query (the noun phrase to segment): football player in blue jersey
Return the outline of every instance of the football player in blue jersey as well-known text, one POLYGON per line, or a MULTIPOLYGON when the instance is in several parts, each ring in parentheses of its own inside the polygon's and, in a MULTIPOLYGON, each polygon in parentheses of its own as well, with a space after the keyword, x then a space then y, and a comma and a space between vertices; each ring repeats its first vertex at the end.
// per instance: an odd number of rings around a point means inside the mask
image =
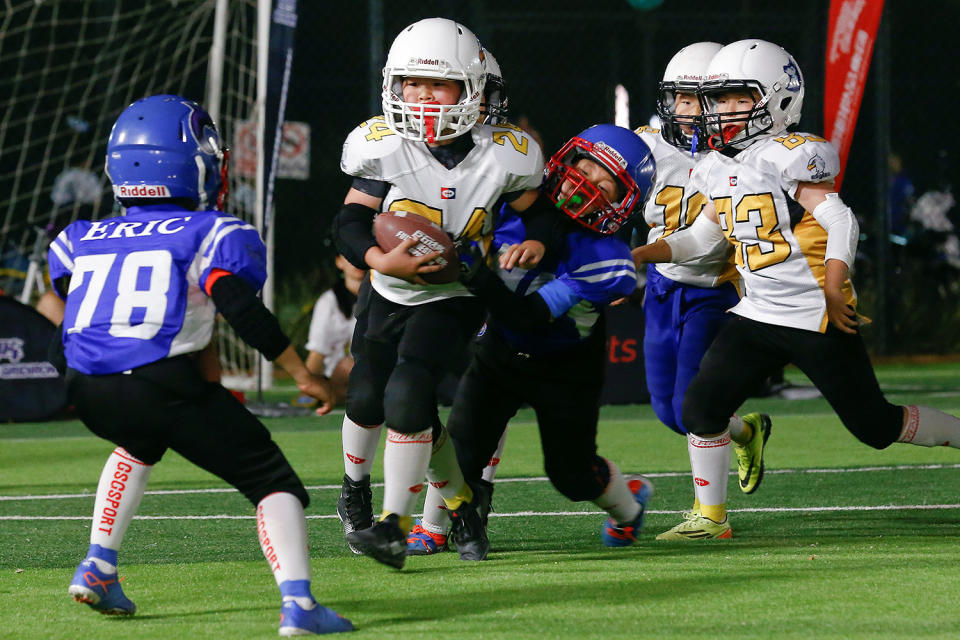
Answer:
POLYGON ((50 278, 66 303, 62 333, 69 398, 88 429, 117 445, 102 471, 96 495, 89 551, 77 568, 68 590, 74 599, 104 614, 131 615, 137 608, 124 594, 118 578, 118 550, 147 486, 152 469, 169 448, 237 488, 255 506, 259 541, 282 594, 281 636, 328 633, 353 630, 350 622, 313 599, 304 510, 309 501, 307 491, 266 428, 220 384, 204 380, 195 358, 210 342, 216 313, 221 313, 242 339, 289 372, 301 391, 318 398, 328 411, 332 393, 328 383, 311 375, 270 312, 256 296, 266 277, 265 248, 256 228, 219 210, 225 190, 226 163, 215 124, 201 106, 176 95, 157 95, 134 102, 119 116, 108 141, 106 167, 118 203, 126 209, 125 216, 72 223, 50 244, 50 278))
MULTIPOLYGON (((464 480, 475 487, 510 418, 526 402, 536 411, 547 474, 557 490, 573 501, 590 500, 610 514, 601 531, 606 546, 628 546, 635 541, 642 525, 646 503, 654 491, 650 482, 641 476, 628 481, 613 462, 597 454, 596 436, 605 361, 604 306, 633 292, 637 280, 629 247, 614 234, 639 212, 649 191, 655 165, 650 149, 635 133, 614 125, 595 125, 570 140, 549 160, 543 192, 566 217, 560 249, 531 269, 491 267, 474 251, 463 253, 463 264, 471 264, 461 281, 489 307, 487 323, 479 334, 473 358, 463 377, 447 424, 455 446, 455 459, 441 457, 448 447, 435 454, 429 479, 440 486, 453 520, 451 538, 461 554, 486 555, 489 545, 484 527, 459 516, 457 488, 464 480)), ((524 236, 523 223, 516 217, 501 223, 489 255, 508 251, 524 236)))
MULTIPOLYGON (((689 438, 681 419, 684 396, 710 343, 730 317, 727 311, 739 301, 738 284, 739 280, 730 246, 722 243, 706 254, 682 264, 648 264, 644 300, 644 365, 652 406, 658 418, 671 429, 689 438)), ((653 151, 657 168, 652 194, 644 207, 644 218, 650 228, 646 242, 654 243, 692 225, 708 201, 706 197, 690 184, 690 175, 697 163, 709 153, 697 90, 712 58, 723 47, 717 42, 697 42, 682 48, 668 62, 658 89, 657 113, 661 121, 661 130, 640 127, 637 132, 653 151)), ((733 450, 737 456, 740 489, 747 494, 755 492, 762 481, 764 469, 763 452, 772 424, 769 415, 758 413, 731 416, 729 424, 733 450)), ((713 532, 712 537, 730 537, 730 529, 713 532)), ((700 515, 699 501, 695 500, 690 516, 700 515)))

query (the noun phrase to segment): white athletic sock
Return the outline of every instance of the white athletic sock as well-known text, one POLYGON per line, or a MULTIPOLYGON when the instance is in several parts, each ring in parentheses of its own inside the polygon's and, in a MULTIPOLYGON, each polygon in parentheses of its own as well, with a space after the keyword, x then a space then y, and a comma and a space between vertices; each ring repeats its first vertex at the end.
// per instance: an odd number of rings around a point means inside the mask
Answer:
POLYGON ((603 494, 593 502, 608 513, 613 521, 618 524, 627 524, 633 522, 640 513, 640 508, 624 477, 616 465, 611 460, 606 460, 610 474, 610 480, 603 494))
POLYGON ((443 497, 438 489, 432 484, 428 484, 424 503, 423 516, 421 520, 421 526, 429 532, 437 534, 446 534, 450 524, 449 515, 443 497))
POLYGON ((960 418, 926 406, 908 405, 906 422, 900 435, 898 442, 930 447, 937 446, 947 446, 960 449, 960 418))
POLYGON ((405 434, 388 429, 384 457, 384 471, 385 483, 383 509, 384 513, 393 513, 402 518, 408 518, 413 511, 417 495, 422 491, 424 478, 430 461, 432 442, 432 428, 428 428, 420 432, 405 434))
POLYGON ((688 449, 695 488, 696 497, 699 501, 702 513, 707 506, 725 505, 727 494, 727 484, 730 467, 731 448, 729 432, 725 432, 714 438, 704 438, 688 433, 688 449))
POLYGON ((300 500, 291 493, 277 492, 267 496, 260 501, 256 508, 258 537, 263 552, 278 585, 287 580, 304 580, 309 581, 311 577, 304 511, 300 500))
POLYGON ((363 426, 356 423, 344 415, 342 430, 342 444, 344 456, 344 466, 346 475, 354 481, 359 481, 370 475, 374 461, 376 450, 380 439, 381 425, 363 426))
POLYGON ((500 439, 496 450, 487 465, 482 472, 482 479, 488 482, 493 482, 499 464, 501 460, 507 435, 507 429, 505 429, 500 439))
POLYGON ((744 430, 744 420, 738 415, 733 413, 728 423, 728 428, 732 440, 740 444, 746 444, 746 439, 741 437, 744 430))
POLYGON ((137 459, 121 447, 117 447, 110 455, 102 471, 96 494, 90 540, 91 545, 96 544, 105 549, 119 550, 126 531, 136 512, 143 496, 153 467, 137 459))
POLYGON ((427 472, 427 478, 431 486, 435 487, 445 501, 450 502, 454 501, 462 492, 465 481, 457 461, 455 449, 446 429, 444 427, 434 444, 427 472))

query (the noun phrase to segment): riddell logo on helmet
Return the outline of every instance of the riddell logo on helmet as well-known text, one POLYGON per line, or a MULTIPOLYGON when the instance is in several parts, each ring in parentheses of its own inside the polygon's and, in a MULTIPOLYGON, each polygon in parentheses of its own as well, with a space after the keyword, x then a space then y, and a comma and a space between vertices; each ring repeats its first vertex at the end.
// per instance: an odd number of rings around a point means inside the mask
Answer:
POLYGON ((594 144, 594 148, 602 151, 612 158, 616 162, 617 162, 621 169, 625 169, 627 166, 627 162, 619 152, 609 145, 601 141, 594 144))
POLYGON ((171 197, 169 189, 163 185, 139 185, 135 186, 119 185, 114 185, 113 189, 115 196, 123 198, 167 198, 171 197))
POLYGON ((409 64, 419 65, 436 66, 441 66, 441 60, 437 59, 410 58, 409 64))

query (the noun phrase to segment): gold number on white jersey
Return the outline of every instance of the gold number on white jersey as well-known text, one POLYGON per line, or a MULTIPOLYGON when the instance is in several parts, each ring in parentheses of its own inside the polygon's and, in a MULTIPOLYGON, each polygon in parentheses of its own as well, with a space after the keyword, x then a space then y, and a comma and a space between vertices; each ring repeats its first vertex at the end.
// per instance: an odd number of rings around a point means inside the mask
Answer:
POLYGON ((713 199, 721 227, 730 241, 737 243, 736 260, 738 266, 745 266, 752 272, 783 262, 791 255, 791 248, 781 233, 774 200, 771 193, 744 195, 734 209, 731 196, 713 199), (741 239, 737 237, 734 227, 737 223, 743 226, 749 225, 755 229, 756 241, 752 238, 741 239), (750 214, 755 214, 753 221, 750 214))
POLYGON ((519 139, 513 130, 509 130, 494 131, 492 135, 494 143, 498 144, 502 146, 505 145, 505 141, 509 141, 515 150, 524 155, 527 155, 528 151, 528 139, 524 136, 521 135, 519 139))
POLYGON ((780 143, 788 149, 791 150, 803 144, 808 141, 815 142, 827 142, 824 138, 812 134, 800 135, 793 133, 788 134, 780 137, 774 138, 774 141, 780 143))
POLYGON ((663 207, 663 221, 664 231, 660 238, 664 238, 676 231, 692 224, 706 204, 707 200, 701 192, 694 192, 684 202, 683 197, 684 189, 681 187, 668 185, 658 192, 655 199, 655 204, 663 207), (681 222, 681 215, 684 209, 686 213, 681 222))
MULTIPOLYGON (((387 211, 403 211, 424 217, 438 226, 443 227, 444 216, 443 210, 415 200, 407 199, 400 199, 390 203, 387 211)), ((485 233, 485 222, 489 225, 486 208, 478 207, 471 212, 470 218, 455 239, 465 238, 469 240, 479 240, 485 233)))

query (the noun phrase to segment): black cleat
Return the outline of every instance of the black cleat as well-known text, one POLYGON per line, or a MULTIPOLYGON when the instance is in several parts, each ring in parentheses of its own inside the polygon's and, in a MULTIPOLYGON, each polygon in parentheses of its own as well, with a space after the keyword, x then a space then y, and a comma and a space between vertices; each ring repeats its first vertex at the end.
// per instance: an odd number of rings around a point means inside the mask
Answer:
POLYGON ((397 569, 403 569, 407 553, 407 536, 403 533, 398 524, 398 517, 394 514, 388 514, 383 520, 379 521, 369 528, 351 532, 346 534, 346 539, 351 548, 380 562, 397 569))
POLYGON ((489 551, 489 542, 486 532, 486 528, 480 513, 482 507, 489 513, 489 496, 485 487, 472 485, 474 492, 474 499, 469 503, 463 503, 455 510, 449 512, 451 519, 451 531, 449 539, 457 549, 461 560, 470 561, 481 561, 485 559, 489 551))
POLYGON ((349 535, 354 532, 368 529, 373 525, 372 494, 369 474, 359 481, 354 481, 344 474, 341 494, 337 504, 337 513, 342 523, 348 545, 353 553, 358 554, 364 553, 349 542, 349 535))

